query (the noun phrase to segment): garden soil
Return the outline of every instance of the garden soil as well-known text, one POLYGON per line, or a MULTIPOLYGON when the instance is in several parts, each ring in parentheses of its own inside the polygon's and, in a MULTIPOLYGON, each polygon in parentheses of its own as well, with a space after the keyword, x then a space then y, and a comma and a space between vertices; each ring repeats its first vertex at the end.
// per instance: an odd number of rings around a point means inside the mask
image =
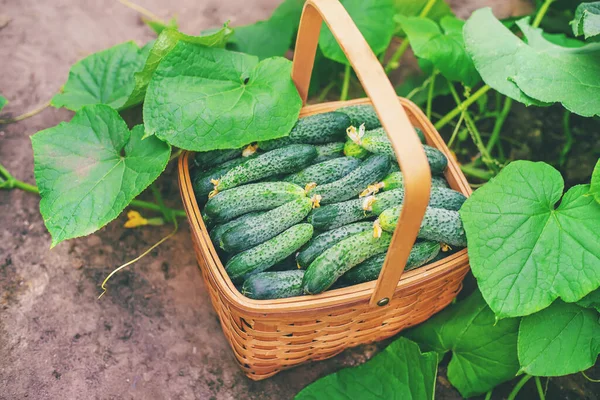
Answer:
MULTIPOLYGON (((39 213, 38 196, 15 190, 10 192, 0 191, 0 399, 288 399, 312 381, 336 370, 364 362, 387 343, 362 346, 345 352, 329 360, 298 367, 261 382, 251 381, 242 374, 223 335, 195 260, 187 222, 183 221, 174 237, 109 282, 107 294, 98 301, 101 282, 113 268, 134 258, 171 231, 169 226, 129 230, 123 228, 124 215, 92 236, 63 242, 50 251, 50 239, 39 213)), ((47 102, 66 80, 70 65, 82 57, 126 40, 134 40, 142 44, 154 37, 151 31, 141 23, 137 14, 116 1, 100 0, 0 0, 0 92, 11 101, 4 111, 15 116, 47 102)), ((177 14, 183 31, 192 34, 230 20, 233 26, 267 17, 279 1, 193 0, 148 0, 139 2, 164 18, 177 14)), ((32 154, 29 135, 72 117, 71 111, 50 108, 22 122, 0 127, 0 162, 19 179, 34 183, 32 154)), ((170 165, 161 190, 172 207, 180 207, 174 165, 170 165)), ((460 398, 441 375, 438 384, 439 399, 460 398)), ((465 17, 471 4, 480 2, 454 1, 455 8, 465 17)), ((513 11, 508 2, 499 1, 501 13, 507 15, 513 11)))

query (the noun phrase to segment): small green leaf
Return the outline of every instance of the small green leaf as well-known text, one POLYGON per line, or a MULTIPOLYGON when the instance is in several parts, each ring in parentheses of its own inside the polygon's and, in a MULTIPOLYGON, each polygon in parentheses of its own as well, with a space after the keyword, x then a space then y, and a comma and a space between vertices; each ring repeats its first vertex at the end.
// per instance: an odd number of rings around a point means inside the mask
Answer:
POLYGON ((122 108, 134 88, 134 73, 141 69, 148 55, 149 47, 140 48, 133 42, 126 42, 88 56, 74 64, 71 68, 68 79, 63 88, 62 92, 55 95, 51 101, 51 105, 58 108, 63 107, 76 111, 86 105, 103 104, 108 105, 116 109, 122 108))
POLYGON ((177 30, 178 26, 177 19, 173 16, 166 24, 160 21, 155 20, 151 19, 142 18, 143 22, 159 36, 165 29, 172 29, 177 30))
POLYGON ((496 322, 494 314, 487 305, 479 292, 475 292, 466 299, 449 307, 418 327, 409 331, 407 337, 417 342, 423 349, 438 351, 440 360, 446 352, 452 351, 452 358, 448 366, 448 379, 464 397, 470 397, 487 392, 501 383, 513 379, 519 369, 517 354, 517 336, 519 319, 509 319, 496 322))
POLYGON ((435 386, 437 371, 437 357, 435 353, 421 353, 418 345, 405 338, 398 338, 383 351, 364 364, 356 367, 344 369, 320 379, 306 387, 296 396, 294 400, 349 399, 374 400, 421 400, 434 398, 435 386))
POLYGON ((592 173, 590 191, 590 195, 592 195, 599 204, 600 202, 600 160, 599 158, 592 173))
POLYGON ((501 93, 527 105, 546 105, 556 102, 562 103, 565 108, 579 115, 586 116, 600 115, 600 44, 590 43, 578 48, 560 47, 543 38, 541 29, 532 28, 528 23, 528 18, 519 20, 517 24, 527 39, 527 44, 516 36, 493 16, 489 7, 474 12, 465 25, 464 30, 465 46, 482 78, 490 86, 501 93))
POLYGON ((518 355, 522 370, 530 375, 539 376, 561 376, 578 372, 586 369, 594 365, 600 351, 600 315, 595 310, 584 308, 576 304, 569 304, 558 300, 547 308, 537 313, 523 318, 519 328, 518 345, 518 355))
POLYGON ((173 145, 187 150, 202 151, 240 147, 252 142, 277 138, 287 135, 297 120, 302 101, 291 79, 291 62, 283 58, 270 58, 259 62, 257 57, 241 53, 180 42, 163 61, 157 69, 149 86, 144 107, 144 118, 147 134, 153 134, 173 145))
POLYGON ((0 96, 0 111, 2 110, 4 106, 8 103, 8 100, 4 97, 1 95, 0 96))
POLYGON ((165 168, 170 155, 170 147, 156 138, 141 140, 144 132, 143 126, 139 125, 129 130, 117 111, 105 105, 84 106, 78 111, 70 122, 63 122, 56 126, 39 132, 31 137, 35 163, 34 173, 41 197, 40 210, 47 228, 52 237, 52 247, 64 240, 91 234, 117 217, 126 206, 158 177, 165 168))
POLYGON ((591 2, 589 3, 583 3, 578 6, 575 12, 575 18, 571 22, 574 35, 579 36, 583 35, 587 39, 596 36, 600 34, 600 2, 591 2))
POLYGON ((472 87, 480 81, 480 77, 470 57, 466 52, 462 33, 465 22, 453 16, 442 17, 439 26, 431 19, 419 17, 405 17, 399 14, 394 18, 401 26, 405 32, 416 56, 430 61, 448 80, 462 82, 467 86, 472 87))
MULTIPOLYGON (((363 1, 365 0, 339 0, 343 5, 364 37, 374 53, 378 55, 387 49, 395 30, 395 24, 391 17, 395 12, 393 0, 363 1)), ((327 27, 324 22, 319 40, 319 46, 326 57, 342 64, 348 64, 348 60, 328 27, 327 27)))
POLYGON ((224 47, 227 40, 233 31, 225 24, 222 28, 214 32, 199 36, 189 36, 173 29, 165 29, 154 42, 146 61, 142 69, 135 73, 134 79, 135 83, 133 90, 124 107, 129 107, 143 102, 148 85, 154 72, 157 68, 159 64, 179 42, 191 43, 208 47, 224 47))
POLYGON ((599 312, 600 312, 600 289, 596 289, 598 290, 593 291, 583 298, 576 303, 582 307, 587 308, 592 308, 599 312))
POLYGON ((300 18, 305 0, 285 0, 273 13, 271 17, 265 21, 259 21, 253 24, 237 27, 229 41, 231 49, 250 54, 255 55, 262 59, 274 56, 284 56, 291 46, 293 37, 298 27, 300 18))
POLYGON ((461 208, 460 213, 467 236, 470 264, 484 298, 499 318, 514 317, 528 315, 544 309, 559 297, 568 302, 575 302, 600 286, 600 206, 589 194, 589 185, 575 186, 562 196, 564 183, 560 173, 548 164, 525 161, 515 161, 508 165, 493 179, 474 193, 461 208))

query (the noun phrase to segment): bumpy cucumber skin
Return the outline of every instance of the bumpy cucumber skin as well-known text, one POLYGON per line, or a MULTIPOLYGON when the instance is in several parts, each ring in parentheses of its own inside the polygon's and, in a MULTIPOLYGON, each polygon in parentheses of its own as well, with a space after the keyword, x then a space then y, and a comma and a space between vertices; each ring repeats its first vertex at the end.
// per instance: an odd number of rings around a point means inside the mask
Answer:
POLYGON ((284 231, 302 221, 312 209, 312 201, 308 198, 302 198, 289 202, 255 217, 246 219, 238 225, 227 230, 221 237, 220 245, 222 249, 230 253, 238 253, 253 247, 269 240, 284 231))
POLYGON ((344 142, 334 142, 321 145, 315 145, 317 152, 317 158, 313 161, 315 164, 325 161, 337 158, 343 156, 344 146, 344 142))
POLYGON ((342 226, 373 217, 373 213, 363 209, 364 199, 354 199, 346 201, 322 206, 314 209, 307 218, 307 222, 313 225, 317 230, 324 231, 338 228, 342 226))
POLYGON ((198 171, 192 180, 192 184, 197 200, 202 203, 206 201, 209 193, 214 189, 214 185, 211 180, 220 178, 230 170, 248 160, 248 158, 239 157, 226 162, 207 171, 198 171))
POLYGON ((339 242, 324 252, 311 263, 304 276, 303 283, 304 292, 307 294, 317 294, 322 292, 329 288, 342 275, 353 267, 359 264, 369 258, 381 253, 386 253, 391 242, 392 235, 383 231, 381 237, 375 238, 372 231, 365 231, 351 236, 339 242))
POLYGON ((299 266, 306 269, 318 256, 328 249, 342 240, 352 235, 367 231, 372 231, 373 224, 370 222, 356 222, 358 223, 349 224, 333 230, 325 232, 311 239, 311 241, 297 254, 296 259, 299 266))
POLYGON ((226 162, 241 156, 242 152, 242 149, 227 149, 225 150, 216 150, 205 152, 200 152, 195 154, 194 159, 194 164, 201 169, 205 170, 226 162))
MULTIPOLYGON (((386 252, 368 259, 345 273, 339 280, 349 284, 357 284, 374 280, 378 278, 386 256, 386 252)), ((415 244, 411 250, 404 270, 406 271, 420 267, 427 263, 437 256, 440 250, 440 243, 429 241, 422 241, 415 244)))
POLYGON ((222 235, 228 230, 237 226, 243 223, 248 219, 252 218, 259 215, 263 214, 263 212, 250 212, 252 213, 245 214, 235 219, 225 223, 217 225, 210 231, 209 235, 213 244, 216 249, 220 249, 220 244, 222 235))
POLYGON ((290 201, 301 198, 306 196, 304 189, 302 187, 286 182, 266 182, 251 184, 224 191, 209 199, 205 206, 204 211, 210 218, 221 223, 225 222, 247 213, 257 211, 263 211, 272 209, 290 201))
POLYGON ((290 175, 283 179, 284 181, 293 183, 303 187, 309 183, 315 183, 319 185, 330 183, 343 177, 358 167, 360 163, 360 160, 350 157, 339 157, 310 166, 294 174, 290 175))
POLYGON ((294 270, 296 271, 263 272, 255 274, 246 279, 242 287, 242 294, 249 298, 257 300, 262 300, 293 297, 303 295, 302 280, 305 272, 302 270, 294 270))
POLYGON ((291 173, 310 165, 317 156, 317 152, 315 147, 311 145, 295 144, 270 151, 253 158, 229 171, 220 179, 216 189, 220 191, 233 188, 241 185, 277 175, 291 173))
MULTIPOLYGON (((420 227, 418 238, 444 243, 453 246, 465 247, 467 245, 465 231, 458 212, 456 211, 437 208, 427 207, 426 212, 420 227)), ((379 216, 379 222, 383 230, 389 232, 393 232, 397 224, 400 211, 402 206, 397 206, 386 210, 379 216)))
POLYGON ((292 144, 302 143, 303 144, 323 144, 331 142, 343 140, 345 136, 347 127, 350 126, 350 119, 346 114, 337 112, 329 112, 309 116, 299 119, 287 137, 259 142, 258 144, 260 149, 267 151, 271 150, 292 144))
POLYGON ((344 156, 357 158, 359 159, 363 159, 367 157, 371 154, 365 149, 351 140, 350 139, 345 142, 343 153, 344 152, 344 156))
MULTIPOLYGON (((466 200, 466 197, 461 193, 448 188, 432 187, 430 192, 429 207, 458 211, 466 200)), ((404 188, 398 188, 393 190, 389 190, 375 195, 375 200, 372 204, 372 210, 375 215, 379 215, 384 211, 389 208, 403 204, 404 194, 404 188)))
POLYGON ((321 196, 321 204, 329 204, 344 201, 350 199, 359 195, 368 185, 379 181, 388 174, 391 163, 389 157, 384 155, 372 155, 361 163, 357 168, 342 178, 333 182, 326 184, 317 186, 309 192, 309 196, 317 195, 321 196))
POLYGON ((354 126, 358 129, 359 126, 364 123, 365 125, 365 129, 369 130, 377 128, 381 126, 378 116, 372 105, 368 104, 363 104, 359 105, 355 105, 343 107, 336 111, 341 112, 347 114, 350 118, 350 124, 354 126))
POLYGON ((261 272, 273 266, 282 261, 292 254, 309 241, 313 233, 313 228, 311 224, 302 223, 294 226, 266 242, 236 255, 227 262, 225 268, 233 282, 239 282, 251 275, 261 272))
MULTIPOLYGON (((399 171, 394 171, 389 174, 382 180, 383 186, 382 190, 385 191, 400 188, 404 186, 403 179, 403 174, 399 171)), ((433 187, 444 187, 448 188, 449 185, 443 176, 432 176, 431 185, 433 187)), ((394 165, 396 163, 391 163, 394 165)))

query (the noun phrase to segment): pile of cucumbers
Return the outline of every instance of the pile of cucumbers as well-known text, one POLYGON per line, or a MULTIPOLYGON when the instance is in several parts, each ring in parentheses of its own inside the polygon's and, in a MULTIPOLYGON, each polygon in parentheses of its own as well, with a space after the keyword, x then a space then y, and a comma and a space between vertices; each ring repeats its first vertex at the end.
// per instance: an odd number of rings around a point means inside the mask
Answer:
MULTIPOLYGON (((402 205, 404 194, 402 174, 399 170, 392 147, 371 105, 354 105, 300 119, 287 137, 255 143, 243 149, 219 150, 195 154, 192 181, 197 200, 203 208, 203 217, 213 243, 225 265, 226 272, 245 296, 255 299, 272 299, 320 293, 328 289, 347 286, 378 279, 402 205)), ((432 187, 429 205, 405 269, 413 269, 443 257, 441 251, 457 250, 466 246, 465 234, 458 211, 466 199, 462 194, 451 189, 443 176, 449 160, 438 150, 426 145, 423 133, 416 129, 423 144, 432 174, 432 187)))

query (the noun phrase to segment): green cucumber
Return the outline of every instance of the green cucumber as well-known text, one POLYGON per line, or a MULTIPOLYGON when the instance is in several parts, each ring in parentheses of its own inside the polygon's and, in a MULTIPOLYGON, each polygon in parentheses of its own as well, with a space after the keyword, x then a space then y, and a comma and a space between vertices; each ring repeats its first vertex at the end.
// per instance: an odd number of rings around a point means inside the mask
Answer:
POLYGON ((204 152, 199 152, 195 154, 194 159, 194 164, 202 170, 206 170, 213 167, 231 160, 241 156, 242 152, 241 148, 236 149, 215 150, 204 152))
POLYGON ((251 276, 244 281, 241 292, 245 296, 257 300, 261 300, 293 297, 303 295, 302 280, 305 272, 302 270, 293 270, 295 271, 263 272, 251 276))
POLYGON ((361 263, 367 259, 376 255, 387 252, 392 238, 391 234, 382 231, 381 237, 375 237, 371 231, 367 231, 350 236, 339 242, 324 252, 311 263, 305 273, 303 281, 303 286, 305 294, 317 294, 327 290, 341 276, 353 267, 361 263))
MULTIPOLYGON (((392 172, 381 181, 382 191, 391 190, 405 186, 404 185, 403 178, 403 174, 398 171, 396 172, 392 172)), ((432 187, 444 187, 448 188, 449 186, 447 182, 444 177, 440 176, 432 176, 431 183, 432 187)))
MULTIPOLYGON (((465 247, 467 244, 464 228, 458 212, 456 211, 430 207, 427 207, 418 235, 418 238, 435 241, 453 246, 465 247)), ((397 206, 386 210, 380 215, 378 220, 381 227, 384 231, 393 232, 397 224, 400 211, 402 206, 397 206)))
POLYGON ((250 212, 252 213, 245 214, 233 220, 215 226, 209 233, 212 242, 216 249, 220 249, 220 244, 222 235, 228 230, 237 226, 243 223, 248 219, 263 214, 263 212, 250 212))
POLYGON ((309 241, 313 233, 313 228, 311 224, 302 223, 294 226, 266 242, 236 255, 227 262, 225 268, 233 282, 239 282, 251 275, 261 272, 275 265, 284 260, 309 241))
POLYGON ((366 231, 372 231, 374 225, 370 222, 359 222, 343 226, 333 230, 325 232, 311 239, 303 249, 297 254, 296 259, 297 262, 300 267, 306 268, 323 252, 342 240, 352 235, 366 231))
MULTIPOLYGON (((430 192, 429 207, 458 211, 466 200, 466 197, 461 193, 448 188, 432 187, 430 192)), ((376 194, 370 204, 372 212, 377 216, 389 208, 403 204, 404 196, 404 188, 395 189, 376 194)))
POLYGON ((315 147, 311 145, 298 144, 295 144, 270 151, 253 158, 229 171, 219 179, 218 184, 214 186, 216 191, 221 191, 266 178, 277 175, 290 173, 301 169, 311 164, 313 160, 317 157, 317 152, 315 147))
POLYGON ((220 247, 224 250, 230 253, 238 253, 253 247, 274 237, 289 228, 302 221, 312 209, 312 203, 310 199, 306 197, 291 201, 276 208, 251 218, 246 219, 238 225, 231 228, 222 234, 220 242, 220 247))
MULTIPOLYGON (((373 153, 380 154, 387 154, 396 160, 396 155, 387 136, 383 135, 379 129, 368 131, 361 139, 360 145, 367 150, 373 153)), ((424 150, 430 166, 432 175, 441 174, 446 168, 448 164, 448 161, 445 155, 437 149, 427 145, 423 145, 424 150)))
POLYGON ((207 171, 198 171, 192 179, 192 184, 197 200, 201 203, 205 202, 209 194, 214 188, 213 180, 217 180, 230 170, 248 160, 248 158, 240 157, 228 161, 207 171))
POLYGON ((259 142, 258 145, 260 149, 267 151, 293 144, 321 144, 343 140, 345 136, 347 127, 350 126, 350 119, 346 114, 337 112, 328 112, 326 113, 316 114, 299 119, 291 131, 288 136, 271 140, 259 142))
MULTIPOLYGON (((378 279, 381 270, 387 253, 383 253, 368 259, 345 273, 339 280, 349 284, 357 284, 378 279)), ((406 271, 417 268, 424 265, 436 257, 440 250, 440 243, 429 241, 416 242, 410 253, 404 270, 406 271)))
POLYGON ((210 199, 206 204, 204 211, 209 217, 219 222, 225 222, 247 213, 255 211, 263 211, 272 209, 293 200, 301 198, 306 196, 304 189, 300 186, 285 182, 266 182, 246 185, 219 193, 210 199))
POLYGON ((345 144, 342 142, 334 142, 321 145, 316 145, 315 147, 317 151, 317 158, 312 162, 318 163, 343 156, 344 146, 345 144))
MULTIPOLYGON (((369 140, 373 139, 373 140, 378 143, 385 140, 382 139, 387 139, 389 143, 389 138, 384 128, 380 128, 368 130, 368 127, 366 131, 361 140, 362 142, 365 138, 369 140)), ((423 132, 420 128, 413 126, 413 127, 417 134, 422 144, 426 144, 426 140, 425 136, 423 132)))
POLYGON ((343 107, 336 111, 344 113, 349 116, 350 120, 350 124, 358 128, 361 124, 365 124, 365 129, 369 130, 377 128, 381 126, 378 116, 376 112, 371 104, 363 104, 359 105, 355 105, 343 107))
POLYGON ((359 159, 363 159, 370 155, 368 151, 350 139, 348 139, 345 143, 343 152, 345 156, 350 157, 354 157, 359 159))
POLYGON ((311 197, 315 195, 321 196, 320 200, 321 204, 329 204, 347 200, 357 196, 371 184, 379 181, 388 174, 391 163, 389 157, 385 155, 372 155, 362 162, 358 167, 342 178, 326 184, 317 186, 308 193, 311 197))
POLYGON ((308 167, 303 170, 288 176, 283 179, 284 181, 293 183, 303 187, 307 184, 312 183, 319 185, 330 183, 343 177, 358 167, 360 163, 358 159, 351 157, 339 157, 317 164, 308 167))
POLYGON ((314 209, 307 218, 307 222, 313 225, 317 230, 324 231, 333 229, 359 221, 373 217, 373 213, 363 210, 366 199, 360 198, 322 206, 314 209))

